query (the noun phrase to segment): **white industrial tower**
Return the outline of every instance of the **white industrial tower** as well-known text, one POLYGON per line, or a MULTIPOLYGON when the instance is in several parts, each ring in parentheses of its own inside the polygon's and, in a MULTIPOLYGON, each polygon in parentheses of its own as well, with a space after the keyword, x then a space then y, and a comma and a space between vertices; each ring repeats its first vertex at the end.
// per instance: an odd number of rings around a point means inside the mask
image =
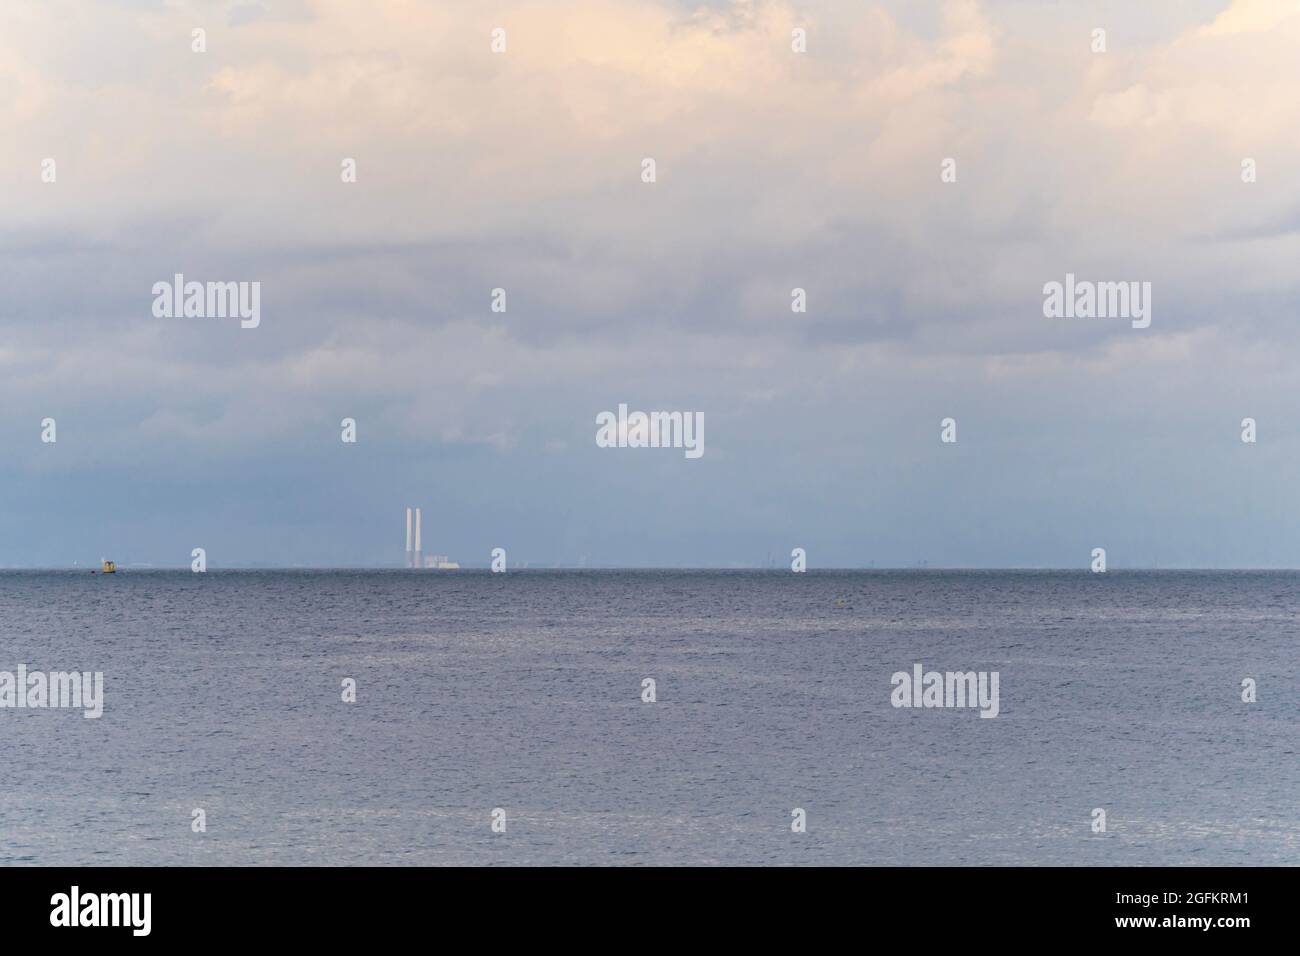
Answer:
POLYGON ((423 567, 423 563, 421 541, 421 508, 415 507, 415 529, 414 562, 413 567, 418 569, 423 567))

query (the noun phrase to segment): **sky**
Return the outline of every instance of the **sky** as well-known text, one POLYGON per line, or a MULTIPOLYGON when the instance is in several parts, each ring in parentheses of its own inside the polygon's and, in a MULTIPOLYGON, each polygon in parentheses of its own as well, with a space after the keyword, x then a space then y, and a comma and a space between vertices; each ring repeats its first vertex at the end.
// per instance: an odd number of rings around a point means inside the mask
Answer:
POLYGON ((201 546, 210 566, 400 566, 406 506, 423 507, 425 551, 482 567, 500 546, 512 565, 784 567, 799 546, 812 567, 1087 567, 1100 546, 1112 567, 1300 567, 1300 414, 1295 403, 1300 355, 1300 1, 1273 0, 787 2, 294 0, 6 0, 0 13, 0 566, 62 567, 99 561, 184 567, 201 546), (701 413, 706 451, 597 447, 596 415, 619 407, 701 413), (261 283, 261 321, 155 316, 153 286, 179 272, 188 280, 261 283), (1044 284, 1081 279, 1151 283, 1151 320, 1044 316, 1044 284), (357 421, 357 442, 341 441, 343 418, 357 421), (807 312, 791 311, 793 288, 806 290, 807 312), (943 419, 956 421, 956 442, 940 441, 943 419), (1257 421, 1257 441, 1241 441, 1245 417, 1257 421), (792 50, 793 29, 806 30, 806 53, 792 50))

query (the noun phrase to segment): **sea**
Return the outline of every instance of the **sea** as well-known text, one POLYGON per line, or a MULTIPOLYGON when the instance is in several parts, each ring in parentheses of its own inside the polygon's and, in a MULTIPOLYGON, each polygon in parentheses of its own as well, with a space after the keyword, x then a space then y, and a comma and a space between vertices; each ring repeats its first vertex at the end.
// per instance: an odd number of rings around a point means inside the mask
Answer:
POLYGON ((72 708, 0 707, 0 865, 1300 865, 1300 573, 1267 572, 551 570, 471 571, 146 571, 0 573, 0 671, 103 673, 103 716, 72 708), (997 717, 982 717, 978 707, 895 707, 893 674, 936 671, 998 674, 997 717))

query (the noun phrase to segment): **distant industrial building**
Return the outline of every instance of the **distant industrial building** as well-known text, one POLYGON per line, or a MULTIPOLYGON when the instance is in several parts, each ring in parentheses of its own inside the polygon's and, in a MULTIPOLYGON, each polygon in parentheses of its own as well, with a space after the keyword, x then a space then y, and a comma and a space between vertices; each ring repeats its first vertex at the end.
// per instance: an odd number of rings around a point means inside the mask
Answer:
POLYGON ((459 564, 450 560, 447 555, 432 555, 425 557, 422 552, 421 535, 421 511, 419 507, 414 508, 414 549, 412 545, 412 507, 406 507, 406 541, 405 566, 409 569, 431 569, 444 570, 459 569, 459 564))

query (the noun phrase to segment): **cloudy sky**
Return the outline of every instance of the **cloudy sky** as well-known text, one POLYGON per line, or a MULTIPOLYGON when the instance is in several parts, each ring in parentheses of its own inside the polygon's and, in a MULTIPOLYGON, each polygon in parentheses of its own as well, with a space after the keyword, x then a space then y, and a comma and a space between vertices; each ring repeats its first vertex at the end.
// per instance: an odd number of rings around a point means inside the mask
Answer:
POLYGON ((192 547, 206 547, 210 564, 399 565, 405 505, 424 507, 426 549, 479 565, 500 545, 517 565, 756 566, 806 547, 811 566, 1087 566, 1092 547, 1106 547, 1111 567, 1300 567, 1300 57, 1300 2, 1287 0, 785 2, 314 0, 6 0, 0 21, 0 566, 62 566, 99 559, 185 566, 192 547), (706 453, 596 447, 595 416, 618 407, 703 412, 706 453), (1152 321, 1043 317, 1043 285, 1070 272, 1086 280, 1152 282, 1152 321), (154 282, 186 279, 261 282, 262 322, 153 316, 154 282), (342 418, 357 419, 359 442, 340 442, 342 418), (1258 443, 1241 442, 1242 418, 1257 419, 1258 443), (791 312, 792 288, 807 289, 807 313, 791 312), (957 420, 957 443, 939 441, 944 417, 957 420), (56 419, 57 443, 40 441, 44 418, 56 419), (807 53, 791 51, 794 28, 807 30, 807 53), (489 308, 496 287, 507 290, 507 312, 489 308), (357 182, 342 182, 343 159, 356 159, 357 182), (193 29, 206 29, 206 53, 192 52, 193 29), (657 181, 642 182, 643 158, 655 158, 657 181), (495 27, 506 29, 506 52, 490 50, 495 27), (943 159, 956 160, 956 182, 941 181, 943 159))

